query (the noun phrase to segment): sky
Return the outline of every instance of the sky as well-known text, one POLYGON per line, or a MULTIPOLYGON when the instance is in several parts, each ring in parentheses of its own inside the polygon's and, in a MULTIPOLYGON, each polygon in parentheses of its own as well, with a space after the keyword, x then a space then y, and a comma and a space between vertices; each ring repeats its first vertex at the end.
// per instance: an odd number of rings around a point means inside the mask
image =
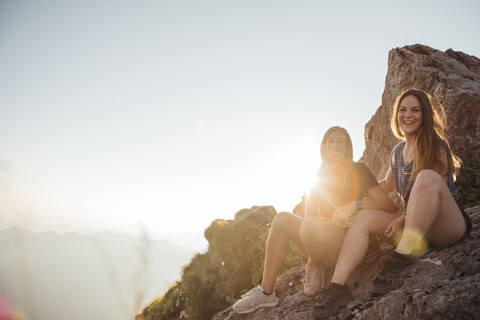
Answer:
POLYGON ((235 1, 141 1, 0 0, 0 220, 61 225, 90 231, 109 230, 136 232, 143 229, 152 234, 173 235, 203 232, 215 218, 232 219, 237 211, 257 205, 271 205, 278 211, 291 211, 311 183, 314 171, 320 166, 319 146, 323 134, 330 126, 341 125, 349 131, 353 139, 355 160, 360 158, 364 148, 363 129, 381 103, 387 67, 388 52, 394 48, 419 43, 444 51, 450 48, 480 57, 478 1, 235 1))

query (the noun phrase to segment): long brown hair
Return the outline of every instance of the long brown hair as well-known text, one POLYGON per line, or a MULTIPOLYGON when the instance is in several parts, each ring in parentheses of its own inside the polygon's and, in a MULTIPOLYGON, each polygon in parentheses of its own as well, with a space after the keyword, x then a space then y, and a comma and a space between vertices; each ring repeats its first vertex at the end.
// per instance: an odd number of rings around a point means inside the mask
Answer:
POLYGON ((411 180, 415 180, 420 171, 427 169, 439 168, 443 171, 439 174, 451 174, 455 175, 455 171, 461 166, 461 160, 451 151, 445 131, 446 123, 446 118, 444 109, 440 103, 423 90, 415 89, 407 89, 398 96, 394 105, 391 121, 391 127, 393 132, 397 138, 403 139, 404 135, 400 128, 397 117, 402 100, 407 96, 415 96, 420 103, 422 114, 422 123, 416 135, 413 169, 411 176, 411 180), (443 150, 446 154, 446 160, 442 152, 443 150))
POLYGON ((327 140, 331 134, 335 131, 339 131, 343 133, 346 136, 347 140, 347 150, 346 159, 349 163, 353 162, 353 144, 350 136, 348 132, 345 128, 337 126, 332 126, 334 127, 329 128, 325 133, 322 140, 320 149, 322 161, 323 164, 325 161, 325 148, 327 140))
POLYGON ((348 132, 345 128, 337 126, 333 126, 326 131, 322 139, 320 150, 322 160, 322 164, 320 168, 317 173, 321 176, 329 172, 329 167, 325 160, 326 160, 325 153, 326 143, 329 137, 334 131, 338 131, 344 134, 347 140, 347 148, 345 158, 343 179, 341 182, 345 186, 351 174, 353 159, 353 146, 351 138, 348 132))

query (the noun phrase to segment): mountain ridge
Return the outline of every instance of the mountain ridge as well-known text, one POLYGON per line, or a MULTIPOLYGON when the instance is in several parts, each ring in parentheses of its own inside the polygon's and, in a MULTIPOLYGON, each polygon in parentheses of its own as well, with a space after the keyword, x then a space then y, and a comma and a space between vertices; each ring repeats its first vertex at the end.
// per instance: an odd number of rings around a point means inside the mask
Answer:
POLYGON ((28 319, 44 320, 57 319, 79 320, 84 319, 121 319, 128 315, 132 318, 147 302, 167 290, 169 285, 180 277, 180 270, 185 265, 195 252, 188 248, 171 244, 164 240, 158 241, 138 238, 128 234, 121 235, 109 232, 100 232, 85 234, 72 232, 63 234, 59 234, 53 231, 36 232, 13 226, 0 230, 0 251, 2 255, 0 262, 0 289, 3 294, 8 296, 13 304, 25 313, 28 319))

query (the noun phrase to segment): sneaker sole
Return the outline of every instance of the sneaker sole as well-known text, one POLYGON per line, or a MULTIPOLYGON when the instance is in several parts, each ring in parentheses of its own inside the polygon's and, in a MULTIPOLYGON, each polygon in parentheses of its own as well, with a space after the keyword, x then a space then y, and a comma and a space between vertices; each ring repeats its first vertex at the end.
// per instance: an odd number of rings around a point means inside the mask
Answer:
POLYGON ((353 297, 349 296, 345 296, 338 300, 337 300, 335 304, 328 310, 322 311, 324 312, 314 310, 313 313, 314 319, 327 319, 337 313, 339 308, 344 306, 348 304, 353 301, 354 301, 353 297))
POLYGON ((279 301, 274 301, 272 302, 254 306, 252 308, 245 310, 235 310, 233 307, 232 310, 236 313, 241 314, 245 314, 253 312, 258 309, 264 307, 276 307, 279 303, 279 301))

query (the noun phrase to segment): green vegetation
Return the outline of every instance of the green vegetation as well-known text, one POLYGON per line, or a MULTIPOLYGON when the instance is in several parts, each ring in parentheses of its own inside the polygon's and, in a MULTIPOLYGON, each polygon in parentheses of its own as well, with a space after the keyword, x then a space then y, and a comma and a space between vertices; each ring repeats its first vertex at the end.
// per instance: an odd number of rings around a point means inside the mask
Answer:
POLYGON ((459 204, 465 208, 471 207, 479 204, 480 200, 480 159, 470 159, 468 158, 464 160, 456 181, 457 197, 459 204))
MULTIPOLYGON (((184 266, 181 280, 172 285, 163 297, 158 298, 143 310, 142 315, 143 319, 148 320, 186 319, 185 315, 194 320, 210 319, 218 312, 233 304, 240 294, 261 283, 266 242, 270 228, 270 224, 276 214, 275 208, 268 206, 240 210, 235 216, 235 220, 226 220, 216 219, 205 231, 205 237, 209 243, 209 248, 207 252, 197 254, 188 265, 184 266)), ((458 201, 465 208, 478 205, 480 197, 480 159, 465 159, 456 183, 458 201)), ((298 252, 291 246, 282 273, 297 264, 301 258, 298 252)))
MULTIPOLYGON (((266 242, 271 222, 276 214, 275 208, 268 206, 240 210, 235 216, 235 220, 222 220, 218 219, 212 222, 211 226, 205 230, 205 236, 209 243, 209 248, 206 253, 198 254, 184 267, 181 280, 173 285, 162 297, 157 299, 143 310, 142 315, 145 320, 181 319, 186 312, 188 319, 210 319, 218 312, 233 304, 241 293, 261 283, 266 242)), ((292 245, 281 273, 296 265, 302 259, 292 245)))

